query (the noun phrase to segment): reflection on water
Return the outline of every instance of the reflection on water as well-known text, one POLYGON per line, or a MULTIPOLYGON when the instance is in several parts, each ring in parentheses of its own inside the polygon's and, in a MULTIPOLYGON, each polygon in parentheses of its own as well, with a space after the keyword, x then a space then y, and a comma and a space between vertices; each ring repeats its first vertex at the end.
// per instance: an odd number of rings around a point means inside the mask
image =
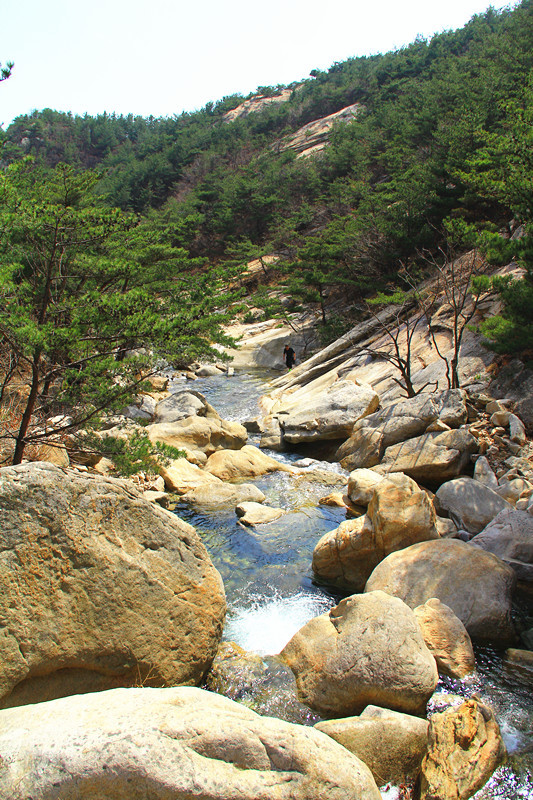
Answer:
MULTIPOLYGON (((228 614, 224 637, 264 656, 279 652, 295 632, 311 618, 330 609, 339 599, 312 583, 311 560, 314 546, 322 535, 338 526, 345 517, 344 509, 317 505, 320 498, 334 490, 332 484, 316 469, 341 472, 339 464, 312 464, 299 476, 278 472, 253 481, 266 494, 266 504, 284 508, 287 513, 275 522, 250 529, 239 523, 233 510, 198 512, 183 505, 176 509, 178 514, 195 526, 223 578, 228 602, 228 614)), ((511 758, 475 796, 475 800, 511 800, 525 798, 533 800, 533 733, 532 729, 533 705, 531 685, 516 675, 505 671, 501 654, 487 647, 476 651, 478 668, 475 674, 461 681, 444 678, 439 682, 438 692, 466 697, 475 694, 494 709, 511 758)), ((233 377, 199 379, 192 384, 171 386, 173 391, 190 388, 200 391, 224 418, 241 421, 258 416, 257 399, 264 393, 265 383, 273 374, 263 371, 240 373, 233 377)), ((283 713, 272 699, 261 709, 262 713, 283 713)), ((286 463, 292 463, 299 457, 291 454, 270 453, 286 463)), ((399 796, 396 787, 390 787, 382 797, 392 800, 399 796)), ((311 716, 304 722, 314 723, 311 716)))

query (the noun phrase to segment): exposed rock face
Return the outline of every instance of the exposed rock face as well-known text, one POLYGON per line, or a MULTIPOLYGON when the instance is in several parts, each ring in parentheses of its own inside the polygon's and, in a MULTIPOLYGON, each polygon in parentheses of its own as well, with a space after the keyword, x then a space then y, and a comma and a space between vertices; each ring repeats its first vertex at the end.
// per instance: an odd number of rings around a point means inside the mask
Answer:
POLYGON ((442 539, 422 542, 391 554, 376 567, 366 584, 365 591, 381 590, 401 598, 413 609, 432 598, 437 598, 452 609, 463 623, 471 637, 481 642, 495 642, 510 645, 515 639, 511 618, 511 596, 515 580, 514 571, 495 556, 471 545, 454 539, 442 539))
POLYGON ((377 484, 383 480, 384 476, 370 469, 362 468, 354 470, 350 475, 348 482, 347 490, 348 498, 356 505, 367 507, 372 497, 377 484))
POLYGON ((379 403, 379 397, 370 387, 347 380, 336 382, 322 393, 312 397, 304 403, 278 417, 284 439, 293 444, 304 443, 309 441, 342 439, 349 436, 355 422, 375 410, 379 403))
POLYGON ((306 156, 321 150, 326 146, 331 128, 335 123, 344 122, 348 122, 356 118, 362 108, 361 104, 356 103, 325 117, 309 123, 301 128, 293 134, 282 141, 279 146, 280 150, 292 149, 302 156, 306 156))
POLYGON ((423 394, 387 405, 357 423, 349 439, 338 450, 336 456, 346 468, 374 466, 382 457, 385 449, 393 445, 421 435, 437 420, 450 427, 457 427, 467 421, 467 412, 464 392, 458 389, 444 391, 433 395, 423 394), (367 455, 362 451, 366 443, 371 441, 377 448, 377 460, 370 464, 371 453, 367 455))
POLYGON ((421 781, 421 799, 426 800, 467 800, 483 786, 505 757, 505 749, 498 725, 490 708, 474 699, 466 700, 457 710, 451 709, 432 716, 430 723, 428 752, 422 764, 421 781))
POLYGON ((147 681, 153 685, 192 684, 200 682, 215 655, 224 620, 225 601, 222 583, 194 529, 170 513, 142 498, 125 482, 103 477, 93 477, 39 462, 0 470, 0 502, 3 512, 1 531, 1 616, 4 626, 0 649, 0 696, 4 706, 38 702, 55 697, 147 681))
POLYGON ((489 487, 469 477, 461 477, 447 482, 440 486, 436 493, 435 503, 438 511, 446 513, 460 527, 465 529, 472 534, 480 533, 502 510, 513 509, 508 502, 489 487))
POLYGON ((438 538, 435 522, 435 512, 427 494, 419 488, 413 480, 403 474, 395 474, 375 482, 367 513, 364 517, 344 522, 336 529, 325 534, 316 545, 313 555, 313 571, 318 578, 348 591, 357 592, 363 591, 366 581, 377 564, 390 553, 419 541, 438 538))
POLYGON ((421 627, 424 640, 430 652, 434 655, 439 673, 461 679, 474 670, 476 665, 475 658, 470 638, 462 622, 449 607, 436 598, 431 598, 424 604, 415 608, 414 612, 421 627))
POLYGON ((472 539, 471 543, 479 546, 485 550, 494 554, 514 569, 518 580, 532 582, 533 578, 533 517, 525 511, 506 509, 498 514, 488 525, 484 530, 472 539))
POLYGON ((0 768, 0 795, 11 800, 66 798, 73 800, 189 800, 225 800, 231 796, 243 800, 314 800, 321 796, 333 800, 380 800, 380 794, 366 765, 327 736, 313 729, 262 716, 226 698, 199 689, 182 687, 163 689, 122 689, 61 699, 48 703, 0 711, 0 749, 3 757, 0 768))
POLYGON ((401 784, 416 778, 427 749, 428 735, 428 723, 425 719, 369 705, 360 716, 318 722, 314 727, 330 736, 359 758, 370 768, 378 786, 382 786, 388 783, 401 784))
POLYGON ((271 97, 259 94, 253 96, 225 114, 222 119, 226 122, 232 122, 237 119, 245 117, 252 113, 256 113, 261 111, 272 104, 276 104, 288 101, 292 94, 293 89, 285 88, 279 94, 271 97))
POLYGON ((387 472, 403 472, 416 480, 427 482, 439 482, 453 478, 460 474, 469 463, 471 454, 477 452, 478 446, 477 440, 465 428, 440 432, 432 432, 388 447, 379 466, 380 471, 387 472))
POLYGON ((210 456, 205 466, 205 471, 210 473, 224 481, 233 481, 248 478, 252 478, 276 471, 291 471, 290 467, 268 456, 258 448, 251 445, 246 445, 239 450, 219 450, 210 456))
POLYGON ((309 622, 293 637, 280 654, 295 673, 300 700, 326 717, 345 716, 359 713, 369 703, 411 713, 420 713, 434 690, 438 677, 434 659, 425 646, 419 626, 413 612, 402 602, 379 591, 364 595, 354 595, 343 600, 328 613, 316 617, 309 622))

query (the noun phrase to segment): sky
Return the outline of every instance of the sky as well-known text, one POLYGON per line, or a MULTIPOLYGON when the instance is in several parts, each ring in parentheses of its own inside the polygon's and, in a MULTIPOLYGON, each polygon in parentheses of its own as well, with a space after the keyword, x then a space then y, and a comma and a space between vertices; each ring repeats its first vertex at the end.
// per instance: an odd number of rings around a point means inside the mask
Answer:
MULTIPOLYGON (((483 13, 491 3, 479 0, 278 0, 121 0, 4 0, 0 29, 0 62, 15 61, 12 77, 0 84, 0 123, 6 127, 16 116, 47 108, 78 114, 117 113, 161 117, 201 108, 207 103, 235 93, 246 95, 262 85, 286 84, 306 78, 312 69, 324 69, 349 57, 385 52, 408 44, 419 35, 427 37, 444 30, 460 28, 476 13, 483 13)), ((491 4, 496 10, 517 4, 496 1, 491 4)))

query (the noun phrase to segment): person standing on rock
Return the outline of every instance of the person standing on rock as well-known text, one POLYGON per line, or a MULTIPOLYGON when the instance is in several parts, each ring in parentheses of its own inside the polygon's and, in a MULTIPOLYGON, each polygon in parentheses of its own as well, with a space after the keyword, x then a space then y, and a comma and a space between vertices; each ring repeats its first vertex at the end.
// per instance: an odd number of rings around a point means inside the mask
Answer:
POLYGON ((288 369, 291 370, 295 362, 295 352, 292 347, 288 344, 286 344, 284 350, 283 355, 283 359, 288 369))

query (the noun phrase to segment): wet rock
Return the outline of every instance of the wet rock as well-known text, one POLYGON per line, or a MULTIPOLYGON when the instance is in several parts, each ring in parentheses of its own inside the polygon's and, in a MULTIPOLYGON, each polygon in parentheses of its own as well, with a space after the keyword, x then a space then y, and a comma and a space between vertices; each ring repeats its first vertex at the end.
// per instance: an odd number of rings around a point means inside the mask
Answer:
POLYGON ((316 617, 309 622, 293 637, 280 654, 296 675, 299 699, 326 717, 348 716, 359 713, 368 703, 416 714, 422 712, 437 683, 437 672, 434 659, 425 646, 419 626, 413 613, 402 601, 378 591, 363 595, 354 595, 343 600, 328 613, 316 617))
POLYGON ((476 665, 475 658, 470 638, 463 624, 449 607, 436 598, 431 598, 424 604, 415 608, 414 612, 421 627, 424 640, 430 652, 434 655, 439 673, 461 679, 474 670, 476 665))
POLYGON ((435 497, 435 504, 438 513, 446 513, 460 527, 472 534, 478 533, 486 527, 493 518, 503 510, 512 508, 508 502, 493 490, 473 479, 466 477, 460 477, 442 484, 437 491, 435 497))
POLYGON ((247 800, 275 797, 308 800, 324 797, 333 800, 380 800, 380 794, 367 767, 339 744, 312 728, 261 716, 233 701, 210 692, 188 687, 163 689, 124 689, 78 696, 0 712, 0 748, 3 756, 0 768, 0 795, 11 800, 23 800, 27 797, 122 800, 145 800, 149 797, 159 800, 218 800, 231 797, 247 800))
POLYGON ((0 547, 2 551, 0 613, 4 625, 0 645, 0 695, 3 706, 39 702, 56 697, 149 681, 153 686, 200 683, 215 654, 224 621, 225 601, 222 582, 194 528, 142 497, 127 482, 60 469, 49 464, 35 463, 0 470, 0 500, 3 510, 0 547))
POLYGON ((295 444, 299 444, 311 441, 343 439, 349 436, 356 421, 375 410, 379 403, 379 396, 368 385, 359 385, 353 381, 345 380, 335 382, 323 392, 312 397, 308 401, 278 417, 285 441, 295 444))
POLYGON ((277 520, 285 513, 283 509, 269 507, 256 502, 242 502, 236 508, 236 513, 242 523, 251 526, 268 523, 277 520))
POLYGON ((511 596, 515 581, 514 571, 497 557, 467 543, 454 539, 441 539, 416 544, 387 556, 374 570, 366 584, 365 591, 382 590, 405 601, 412 609, 435 597, 451 608, 465 626, 470 636, 476 641, 509 644, 514 643, 515 635, 511 620, 511 596))
POLYGON ((389 783, 400 784, 410 781, 414 781, 418 774, 422 760, 427 751, 428 731, 428 723, 425 719, 369 705, 360 716, 318 722, 315 727, 334 739, 359 758, 369 767, 379 787, 389 783))
POLYGON ((510 648, 506 651, 503 663, 504 668, 515 680, 517 679, 525 684, 533 687, 533 652, 530 650, 526 650, 510 648))
POLYGON ((430 720, 428 752, 422 763, 421 778, 421 800, 466 800, 476 793, 486 782, 505 757, 506 753, 498 725, 490 708, 478 701, 471 699, 466 701, 456 710, 451 709, 435 715, 430 720))
POLYGON ((222 642, 206 679, 206 688, 245 705, 260 714, 299 724, 309 724, 317 721, 320 717, 303 704, 298 701, 294 673, 278 656, 262 656, 245 650, 234 642, 222 642))
POLYGON ((293 472, 289 466, 270 457, 257 448, 251 445, 246 445, 238 450, 220 450, 214 453, 209 457, 205 466, 205 471, 210 473, 224 481, 234 481, 246 478, 252 478, 276 471, 293 472))
POLYGON ((533 582, 533 518, 528 512, 512 509, 503 510, 489 523, 485 529, 471 540, 471 544, 476 545, 496 555, 511 567, 515 572, 518 580, 522 581, 533 582))

